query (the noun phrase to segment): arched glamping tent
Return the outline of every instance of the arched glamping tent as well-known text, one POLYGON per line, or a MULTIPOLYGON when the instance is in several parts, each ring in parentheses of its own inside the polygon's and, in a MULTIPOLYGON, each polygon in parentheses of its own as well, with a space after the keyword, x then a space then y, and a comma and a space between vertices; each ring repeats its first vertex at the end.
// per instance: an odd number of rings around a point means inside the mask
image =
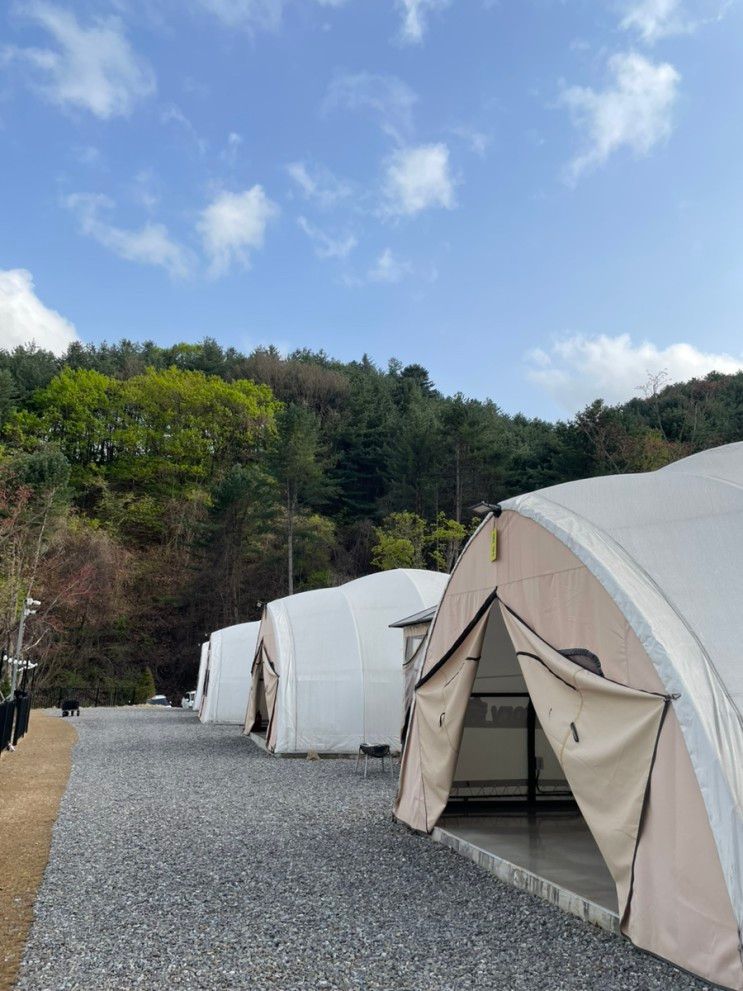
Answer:
POLYGON ((571 792, 613 879, 621 929, 634 943, 724 987, 743 989, 741 926, 743 922, 743 781, 741 564, 743 560, 743 443, 693 456, 649 474, 602 477, 560 485, 504 502, 500 516, 489 515, 469 542, 452 575, 434 621, 412 711, 396 808, 396 817, 416 829, 430 832, 451 802, 524 802, 533 817, 571 792))
POLYGON ((239 624, 216 631, 210 637, 199 715, 202 722, 210 722, 242 725, 251 682, 251 667, 256 648, 259 622, 239 624))
POLYGON ((355 753, 361 743, 384 744, 399 750, 403 707, 403 679, 400 661, 400 634, 388 625, 400 616, 437 604, 449 577, 435 572, 399 569, 366 576, 338 587, 309 591, 271 602, 264 609, 253 670, 251 693, 245 720, 245 732, 261 732, 271 753, 355 753))

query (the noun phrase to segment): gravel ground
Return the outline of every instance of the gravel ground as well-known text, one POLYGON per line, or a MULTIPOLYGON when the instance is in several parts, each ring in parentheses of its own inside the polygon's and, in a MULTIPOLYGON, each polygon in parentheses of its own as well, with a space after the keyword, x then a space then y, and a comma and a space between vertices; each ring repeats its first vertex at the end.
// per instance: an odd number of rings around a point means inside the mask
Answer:
POLYGON ((707 986, 527 894, 508 887, 458 855, 395 824, 390 815, 393 782, 376 771, 364 782, 348 760, 308 761, 269 758, 231 727, 200 726, 192 713, 180 711, 88 709, 76 723, 80 737, 74 752, 72 774, 55 829, 51 857, 40 892, 18 991, 123 991, 170 988, 253 991, 298 991, 304 989, 411 991, 522 991, 701 989, 707 986))

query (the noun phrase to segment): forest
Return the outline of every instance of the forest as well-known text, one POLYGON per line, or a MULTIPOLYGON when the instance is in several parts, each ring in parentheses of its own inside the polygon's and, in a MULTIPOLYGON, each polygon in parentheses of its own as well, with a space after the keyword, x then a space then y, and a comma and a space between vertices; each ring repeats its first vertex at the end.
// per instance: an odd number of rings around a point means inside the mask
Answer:
POLYGON ((320 351, 301 350, 285 356, 269 346, 246 355, 209 340, 164 348, 153 343, 73 344, 62 358, 31 346, 0 352, 0 647, 13 657, 20 613, 29 593, 42 604, 26 625, 26 655, 38 664, 37 690, 49 693, 68 689, 106 699, 132 697, 139 684, 173 695, 193 687, 201 641, 215 628, 259 618, 262 603, 293 592, 340 583, 371 571, 402 566, 449 570, 474 523, 468 507, 483 499, 491 502, 564 481, 600 474, 650 470, 704 448, 743 439, 743 373, 668 385, 657 375, 628 403, 610 407, 598 399, 569 421, 553 423, 503 412, 495 402, 441 394, 421 364, 377 366, 366 357, 345 364, 320 351))

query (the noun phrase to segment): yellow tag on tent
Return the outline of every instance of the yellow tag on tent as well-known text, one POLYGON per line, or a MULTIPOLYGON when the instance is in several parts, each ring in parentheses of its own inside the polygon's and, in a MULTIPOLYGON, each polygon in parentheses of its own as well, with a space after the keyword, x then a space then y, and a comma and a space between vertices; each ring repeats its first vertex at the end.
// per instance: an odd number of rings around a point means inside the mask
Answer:
POLYGON ((495 562, 497 560, 498 546, 498 532, 496 528, 494 528, 491 533, 490 548, 490 558, 491 562, 495 562))

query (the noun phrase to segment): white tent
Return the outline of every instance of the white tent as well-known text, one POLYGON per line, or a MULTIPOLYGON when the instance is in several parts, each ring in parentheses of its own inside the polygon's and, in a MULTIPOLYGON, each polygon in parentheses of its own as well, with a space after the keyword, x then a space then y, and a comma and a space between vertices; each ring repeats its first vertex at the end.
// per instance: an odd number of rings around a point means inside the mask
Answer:
POLYGON ((194 709, 197 713, 200 708, 201 704, 208 663, 209 642, 208 640, 201 644, 200 655, 200 661, 197 682, 196 693, 194 703, 194 709))
POLYGON ((458 560, 434 620, 413 704, 396 808, 397 817, 418 830, 431 831, 451 799, 473 790, 496 798, 504 783, 522 787, 535 815, 546 790, 568 785, 614 881, 621 929, 634 943, 724 987, 743 990, 743 689, 741 590, 743 559, 743 442, 700 453, 651 473, 599 477, 557 486, 509 500, 485 520, 458 560), (544 760, 543 782, 533 754, 522 759, 527 724, 512 706, 502 706, 504 694, 529 701, 540 724, 535 743, 554 752, 544 760))
POLYGON ((400 660, 400 634, 388 626, 401 615, 437 604, 449 576, 434 572, 398 569, 366 576, 341 586, 306 592, 269 603, 264 611, 253 670, 252 690, 245 721, 245 732, 264 729, 268 750, 278 753, 354 753, 361 743, 384 744, 399 750, 403 708, 403 678, 400 660))
POLYGON ((199 714, 200 721, 242 725, 251 684, 251 668, 255 652, 260 622, 239 624, 216 631, 210 637, 207 663, 199 714))

